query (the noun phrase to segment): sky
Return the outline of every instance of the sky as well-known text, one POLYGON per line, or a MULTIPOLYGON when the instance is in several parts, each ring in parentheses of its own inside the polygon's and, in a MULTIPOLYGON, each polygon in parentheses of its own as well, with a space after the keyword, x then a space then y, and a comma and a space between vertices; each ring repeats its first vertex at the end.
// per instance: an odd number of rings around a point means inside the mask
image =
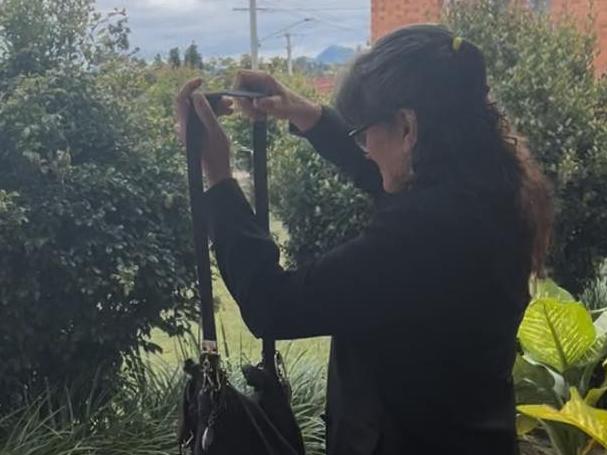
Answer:
MULTIPOLYGON (((222 56, 236 56, 250 52, 249 11, 235 11, 234 8, 247 8, 250 0, 97 0, 97 9, 102 12, 109 12, 115 8, 126 8, 129 20, 131 48, 140 47, 139 57, 148 59, 159 53, 165 57, 170 48, 177 47, 183 49, 195 41, 203 57, 222 56)), ((367 44, 370 32, 370 0, 257 0, 258 16, 258 34, 260 42, 260 56, 286 56, 286 39, 280 31, 286 28, 292 34, 293 54, 294 58, 304 55, 313 57, 330 45, 335 44, 350 47, 367 44)))

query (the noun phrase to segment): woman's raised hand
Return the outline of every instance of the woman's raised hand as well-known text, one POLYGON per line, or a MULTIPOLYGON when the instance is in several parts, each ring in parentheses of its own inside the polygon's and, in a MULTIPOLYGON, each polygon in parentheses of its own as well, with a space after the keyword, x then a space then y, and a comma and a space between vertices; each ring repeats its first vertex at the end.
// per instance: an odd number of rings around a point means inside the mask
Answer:
POLYGON ((247 116, 255 120, 263 118, 268 115, 281 119, 285 119, 291 122, 302 132, 308 130, 316 124, 321 115, 321 106, 292 91, 283 85, 270 75, 263 72, 247 70, 241 70, 236 74, 235 89, 262 92, 268 96, 252 99, 242 98, 237 98, 236 103, 247 116))
MULTIPOLYGON (((203 84, 200 78, 191 80, 184 85, 177 96, 175 108, 176 112, 178 133, 184 145, 186 144, 186 134, 187 122, 190 110, 192 106, 204 127, 203 145, 201 151, 202 165, 210 187, 226 179, 231 178, 230 159, 230 148, 229 141, 216 116, 204 95, 195 91, 203 84)), ((218 115, 231 113, 231 101, 222 99, 218 108, 218 115)))
MULTIPOLYGON (((236 98, 237 103, 246 115, 254 119, 259 119, 269 115, 292 122, 300 131, 305 132, 314 126, 321 117, 321 106, 290 90, 281 84, 270 75, 262 72, 246 70, 242 70, 238 72, 235 84, 235 89, 262 92, 268 96, 251 100, 246 98, 236 98)), ((195 91, 202 85, 202 79, 194 79, 185 84, 176 99, 176 111, 178 134, 185 145, 187 122, 190 109, 193 107, 205 128, 202 158, 202 164, 210 186, 231 177, 230 162, 230 148, 228 139, 204 95, 195 91)), ((232 101, 228 98, 222 98, 217 109, 217 115, 228 115, 232 113, 232 101)))

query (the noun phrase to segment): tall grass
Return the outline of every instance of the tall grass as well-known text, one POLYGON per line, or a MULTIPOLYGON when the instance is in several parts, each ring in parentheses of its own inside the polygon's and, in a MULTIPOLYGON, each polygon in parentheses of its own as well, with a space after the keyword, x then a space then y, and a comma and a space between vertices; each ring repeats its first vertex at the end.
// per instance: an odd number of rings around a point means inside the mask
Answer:
POLYGON ((292 407, 302 433, 307 455, 320 455, 325 454, 325 425, 320 416, 324 412, 326 383, 326 366, 321 364, 312 357, 307 356, 303 352, 297 357, 291 361, 287 360, 288 368, 287 372, 291 383, 293 393, 292 398, 292 407))
POLYGON ((74 411, 75 405, 71 400, 69 394, 65 394, 62 401, 55 393, 49 392, 0 420, 0 455, 61 455, 84 454, 106 455, 115 454, 150 455, 176 453, 175 434, 177 415, 183 380, 179 374, 147 368, 145 379, 139 375, 127 377, 123 387, 107 400, 85 406, 86 411, 79 417, 74 411))
MULTIPOLYGON (((0 455, 162 455, 179 453, 175 441, 185 376, 179 369, 138 361, 124 376, 124 383, 116 392, 106 399, 84 404, 83 412, 75 412, 76 404, 71 401, 69 393, 60 394, 48 392, 11 413, 0 418, 0 455)), ((293 408, 303 433, 308 455, 319 455, 324 453, 324 425, 320 417, 324 407, 325 381, 325 367, 313 356, 299 355, 286 360, 293 391, 293 408)), ((240 369, 240 362, 233 359, 224 360, 231 382, 241 390, 247 390, 240 369)), ((101 395, 91 392, 90 396, 101 395)))

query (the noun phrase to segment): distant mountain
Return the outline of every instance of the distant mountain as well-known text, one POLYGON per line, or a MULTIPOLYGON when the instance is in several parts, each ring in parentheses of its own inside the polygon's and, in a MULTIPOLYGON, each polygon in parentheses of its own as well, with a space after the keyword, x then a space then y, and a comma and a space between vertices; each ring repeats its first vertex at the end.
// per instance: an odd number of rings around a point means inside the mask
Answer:
POLYGON ((334 64, 342 64, 346 63, 353 57, 355 53, 354 49, 336 45, 331 45, 320 53, 316 58, 316 61, 320 63, 329 65, 334 64))

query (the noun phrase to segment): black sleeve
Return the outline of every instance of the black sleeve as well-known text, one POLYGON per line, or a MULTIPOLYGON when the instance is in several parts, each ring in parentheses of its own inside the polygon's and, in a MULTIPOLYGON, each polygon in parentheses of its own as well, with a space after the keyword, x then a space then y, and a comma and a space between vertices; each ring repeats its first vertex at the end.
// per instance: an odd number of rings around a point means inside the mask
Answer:
POLYGON ((439 237, 433 234, 434 230, 416 222, 419 218, 413 215, 410 223, 376 221, 359 237, 329 252, 311 264, 296 271, 284 271, 279 264, 279 249, 259 225, 236 180, 227 180, 216 185, 205 193, 205 205, 209 218, 211 235, 219 268, 226 285, 238 304, 245 323, 257 337, 288 339, 376 330, 389 324, 402 324, 407 321, 416 321, 408 330, 416 332, 425 326, 421 320, 430 320, 423 312, 433 308, 431 302, 449 300, 438 294, 448 289, 447 276, 443 276, 442 270, 448 270, 451 256, 445 254, 439 237))
POLYGON ((354 184, 362 190, 376 196, 383 194, 382 179, 377 165, 372 161, 366 158, 362 149, 358 147, 354 140, 347 135, 348 128, 341 116, 333 109, 323 105, 320 119, 313 127, 304 133, 300 132, 294 124, 289 124, 290 133, 306 138, 320 155, 334 164, 353 180, 354 184))

